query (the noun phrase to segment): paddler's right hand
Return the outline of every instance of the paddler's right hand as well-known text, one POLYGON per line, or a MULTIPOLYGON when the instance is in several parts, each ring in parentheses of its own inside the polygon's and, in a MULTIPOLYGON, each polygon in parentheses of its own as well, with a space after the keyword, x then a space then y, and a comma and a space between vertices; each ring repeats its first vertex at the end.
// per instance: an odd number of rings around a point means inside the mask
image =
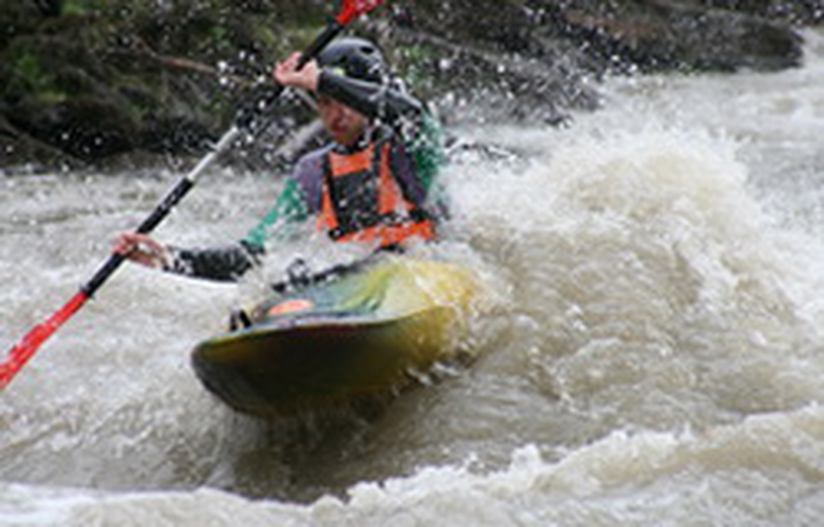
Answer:
POLYGON ((300 88, 312 92, 317 91, 318 81, 320 73, 319 66, 315 60, 311 60, 300 69, 298 67, 301 55, 300 53, 292 53, 287 59, 277 63, 272 73, 274 81, 284 86, 290 86, 300 88))
POLYGON ((172 256, 169 248, 144 234, 134 233, 124 233, 117 238, 114 248, 114 252, 122 255, 128 259, 146 266, 154 268, 167 268, 171 263, 172 256))

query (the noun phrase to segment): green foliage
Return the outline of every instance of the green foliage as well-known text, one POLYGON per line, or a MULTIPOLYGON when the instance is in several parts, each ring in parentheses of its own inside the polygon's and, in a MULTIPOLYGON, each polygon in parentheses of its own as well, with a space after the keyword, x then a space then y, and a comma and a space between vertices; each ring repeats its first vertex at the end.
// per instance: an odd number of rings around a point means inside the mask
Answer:
POLYGON ((61 7, 61 15, 68 16, 82 16, 101 8, 103 3, 101 0, 64 0, 61 7))
POLYGON ((54 104, 65 100, 66 94, 56 86, 55 78, 43 64, 38 54, 24 48, 17 48, 18 52, 12 56, 9 62, 11 67, 6 71, 10 78, 4 90, 4 97, 11 99, 18 99, 28 96, 32 96, 41 103, 48 104, 54 104))
POLYGON ((232 46, 229 31, 225 26, 219 25, 213 25, 209 31, 209 42, 207 48, 215 52, 227 52, 231 50, 232 46))

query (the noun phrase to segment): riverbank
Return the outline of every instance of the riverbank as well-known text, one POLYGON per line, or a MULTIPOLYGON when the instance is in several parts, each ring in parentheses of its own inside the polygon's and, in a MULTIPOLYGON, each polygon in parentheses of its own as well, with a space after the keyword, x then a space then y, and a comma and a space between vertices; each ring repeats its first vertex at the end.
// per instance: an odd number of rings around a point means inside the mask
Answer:
MULTIPOLYGON (((0 171, 11 173, 85 169, 108 170, 173 164, 200 155, 228 126, 252 84, 266 81, 274 58, 306 46, 329 16, 332 2, 259 0, 239 4, 223 0, 159 2, 144 6, 120 0, 40 0, 0 9, 0 21, 7 30, 0 37, 2 101, 0 108, 0 171)), ((616 7, 606 0, 473 2, 467 0, 421 1, 410 4, 388 4, 366 20, 358 21, 353 30, 379 41, 394 66, 420 96, 432 102, 448 125, 475 120, 474 106, 484 103, 483 119, 559 125, 568 121, 569 112, 599 108, 598 80, 608 73, 632 74, 659 71, 771 71, 795 67, 803 60, 799 26, 822 23, 824 11, 819 0, 778 2, 635 0, 616 7)), ((285 105, 265 139, 234 150, 225 162, 255 168, 277 165, 283 154, 274 147, 312 118, 312 111, 299 104, 285 105)), ((290 150, 295 155, 312 141, 290 150)))

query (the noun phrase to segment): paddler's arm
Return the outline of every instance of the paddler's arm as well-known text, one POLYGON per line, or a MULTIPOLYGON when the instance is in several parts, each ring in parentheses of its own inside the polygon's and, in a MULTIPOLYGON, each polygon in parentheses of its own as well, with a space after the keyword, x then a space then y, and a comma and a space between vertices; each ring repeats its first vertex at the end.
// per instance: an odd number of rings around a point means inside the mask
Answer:
POLYGON ((189 277, 209 279, 219 281, 234 281, 256 264, 263 253, 263 248, 242 241, 237 244, 220 248, 204 249, 186 249, 163 244, 144 234, 132 233, 120 234, 115 244, 114 252, 123 255, 128 259, 142 265, 189 277))
POLYGON ((269 233, 284 225, 301 219, 305 214, 298 185, 290 179, 267 215, 246 237, 235 244, 217 248, 189 249, 162 244, 145 235, 134 233, 121 234, 115 245, 115 251, 138 263, 165 271, 190 277, 222 281, 235 281, 250 269, 258 264, 265 251, 264 242, 269 233))
POLYGON ((306 215, 300 188, 294 179, 289 178, 272 207, 260 222, 247 233, 246 237, 235 244, 220 248, 202 249, 181 249, 170 247, 172 255, 169 265, 163 265, 164 270, 193 277, 222 281, 235 281, 258 263, 265 252, 265 243, 267 238, 280 231, 284 231, 286 226, 305 219, 306 215))
POLYGON ((402 136, 404 146, 413 163, 416 176, 426 196, 431 196, 436 185, 441 169, 446 163, 446 156, 444 152, 441 125, 430 113, 424 112, 421 116, 420 124, 416 129, 414 134, 406 134, 402 136))
POLYGON ((165 271, 190 277, 221 281, 235 281, 257 264, 264 251, 261 247, 246 243, 244 239, 237 244, 218 248, 194 249, 188 249, 168 246, 169 256, 165 258, 161 268, 165 271))
MULTIPOLYGON (((288 233, 288 227, 306 220, 309 215, 305 201, 305 197, 296 177, 291 177, 286 180, 283 189, 270 209, 257 225, 249 231, 241 243, 250 246, 259 248, 262 255, 266 240, 275 235, 288 233)), ((296 171, 300 172, 300 164, 296 171)))

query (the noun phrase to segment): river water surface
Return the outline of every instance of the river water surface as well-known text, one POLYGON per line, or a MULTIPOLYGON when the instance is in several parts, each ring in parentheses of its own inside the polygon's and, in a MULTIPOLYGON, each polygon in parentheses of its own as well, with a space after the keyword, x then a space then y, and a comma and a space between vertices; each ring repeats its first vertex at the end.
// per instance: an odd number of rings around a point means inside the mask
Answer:
MULTIPOLYGON (((472 266, 489 287, 493 302, 472 328, 478 357, 470 367, 402 396, 380 412, 264 423, 232 413, 202 390, 188 363, 193 344, 222 330, 228 311, 256 294, 255 277, 240 287, 182 279, 126 265, 38 353, 0 397, 0 525, 819 525, 824 513, 824 181, 824 35, 809 32, 804 67, 773 74, 665 76, 610 80, 602 87, 606 109, 576 117, 565 130, 492 126, 454 131, 464 144, 489 144, 487 149, 456 149, 448 180, 454 208, 450 242, 434 250, 472 266)), ((0 310, 0 348, 6 349, 69 298, 105 257, 115 233, 135 227, 180 175, 160 174, 0 176, 0 277, 5 288, 0 310)), ((186 246, 219 244, 238 238, 265 210, 278 185, 268 174, 249 175, 215 169, 156 232, 158 238, 186 246)), ((267 270, 281 268, 296 251, 318 257, 320 248, 283 242, 269 258, 267 270)))

